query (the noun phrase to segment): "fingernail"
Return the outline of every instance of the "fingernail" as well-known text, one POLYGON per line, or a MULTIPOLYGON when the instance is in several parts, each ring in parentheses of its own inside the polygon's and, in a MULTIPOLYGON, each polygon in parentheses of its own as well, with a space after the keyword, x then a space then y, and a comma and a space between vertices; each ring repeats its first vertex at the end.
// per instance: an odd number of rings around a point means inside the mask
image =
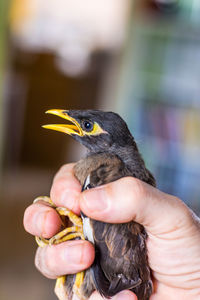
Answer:
POLYGON ((101 188, 97 188, 86 191, 83 193, 81 195, 83 199, 83 204, 86 210, 91 213, 103 211, 108 208, 108 201, 107 194, 104 187, 103 189, 101 186, 101 188))
POLYGON ((85 247, 85 243, 82 241, 77 241, 75 242, 68 242, 67 245, 68 246, 63 249, 63 257, 64 261, 68 261, 71 264, 75 264, 77 265, 84 264, 86 256, 86 255, 88 256, 87 248, 85 247))

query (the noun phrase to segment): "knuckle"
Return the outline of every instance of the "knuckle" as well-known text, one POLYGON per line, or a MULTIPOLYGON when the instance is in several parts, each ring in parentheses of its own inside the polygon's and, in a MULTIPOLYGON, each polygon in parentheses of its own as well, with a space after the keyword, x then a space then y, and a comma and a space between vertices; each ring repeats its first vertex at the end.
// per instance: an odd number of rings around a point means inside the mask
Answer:
POLYGON ((29 206, 26 209, 24 213, 23 222, 24 227, 27 232, 33 234, 35 226, 35 223, 33 222, 35 215, 35 205, 33 204, 29 206))
POLYGON ((173 208, 175 204, 178 208, 179 206, 179 210, 178 210, 181 216, 182 215, 189 215, 189 210, 188 208, 181 199, 175 196, 171 196, 170 194, 171 199, 171 203, 173 203, 173 208))
POLYGON ((192 211, 189 208, 181 199, 175 196, 171 196, 170 194, 170 207, 173 212, 176 207, 175 215, 176 217, 174 221, 176 224, 177 228, 182 228, 186 227, 188 228, 194 225, 194 220, 192 211))
POLYGON ((61 166, 57 174, 57 175, 61 174, 66 173, 66 172, 69 168, 69 165, 71 164, 65 164, 61 166))
POLYGON ((43 255, 44 249, 43 249, 39 247, 38 247, 36 252, 35 259, 35 265, 37 269, 41 272, 42 272, 43 259, 43 255))
POLYGON ((59 198, 59 197, 62 192, 63 188, 65 188, 66 183, 66 179, 64 177, 60 177, 57 181, 54 181, 50 191, 50 197, 53 199, 51 200, 55 199, 59 198))
POLYGON ((177 197, 173 197, 174 199, 178 204, 180 208, 179 212, 180 216, 184 221, 184 222, 188 224, 193 223, 193 219, 191 210, 189 209, 181 199, 177 197))
POLYGON ((136 178, 132 177, 129 177, 127 178, 128 190, 131 190, 134 198, 135 200, 139 201, 147 196, 147 191, 146 184, 140 180, 136 178))
POLYGON ((47 246, 43 248, 39 247, 38 248, 36 252, 35 259, 35 265, 36 267, 45 277, 54 279, 55 278, 57 277, 55 273, 55 268, 56 264, 55 263, 54 256, 52 255, 49 256, 49 247, 47 246))
POLYGON ((35 259, 35 265, 38 270, 40 270, 40 265, 38 260, 39 256, 38 258, 38 253, 39 247, 36 252, 35 259))
POLYGON ((27 231, 27 225, 29 222, 30 210, 30 206, 26 208, 24 212, 23 222, 24 226, 24 227, 27 231))
POLYGON ((65 176, 69 173, 71 173, 72 168, 73 170, 74 163, 68 163, 70 164, 66 164, 62 165, 56 174, 53 181, 55 181, 60 178, 60 177, 65 176))
POLYGON ((62 176, 63 176, 64 173, 66 173, 66 170, 68 166, 68 164, 64 164, 66 165, 62 165, 55 175, 53 180, 53 184, 62 176))

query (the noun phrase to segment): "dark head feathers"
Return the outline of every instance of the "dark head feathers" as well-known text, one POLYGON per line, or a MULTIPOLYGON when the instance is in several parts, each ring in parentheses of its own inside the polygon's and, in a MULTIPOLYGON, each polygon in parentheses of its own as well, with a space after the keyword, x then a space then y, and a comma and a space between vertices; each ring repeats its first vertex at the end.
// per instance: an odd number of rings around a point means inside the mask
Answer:
POLYGON ((76 136, 73 137, 80 142, 90 150, 99 151, 105 150, 115 145, 116 146, 125 147, 129 145, 133 145, 134 140, 125 122, 117 113, 111 112, 106 112, 98 110, 69 110, 68 115, 74 118, 81 124, 83 120, 89 120, 98 124, 103 130, 105 132, 97 135, 85 136, 82 137, 76 136))

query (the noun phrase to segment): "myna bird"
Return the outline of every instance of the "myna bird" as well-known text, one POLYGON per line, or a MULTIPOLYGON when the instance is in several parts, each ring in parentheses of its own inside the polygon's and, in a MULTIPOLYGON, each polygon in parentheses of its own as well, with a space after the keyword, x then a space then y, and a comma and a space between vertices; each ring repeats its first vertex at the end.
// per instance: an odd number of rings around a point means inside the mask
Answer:
MULTIPOLYGON (((58 297, 63 300, 66 299, 71 300, 74 292, 81 299, 87 299, 95 289, 104 297, 109 298, 124 289, 128 289, 134 292, 137 296, 139 300, 148 300, 152 292, 152 284, 148 262, 146 243, 147 235, 143 226, 133 221, 128 223, 120 224, 110 224, 94 220, 81 213, 81 218, 64 208, 56 208, 48 197, 40 197, 35 201, 42 200, 49 202, 58 212, 61 216, 68 216, 74 226, 66 228, 49 240, 37 238, 37 242, 41 246, 48 244, 56 244, 71 239, 79 238, 88 240, 95 245, 95 259, 93 265, 88 269, 75 275, 71 275, 60 277, 57 281, 55 290, 58 297)), ((126 176, 133 176, 153 186, 156 186, 154 177, 146 167, 144 162, 139 152, 135 141, 123 119, 118 114, 111 112, 105 112, 97 110, 49 110, 47 113, 53 114, 69 121, 71 124, 62 124, 44 125, 45 128, 59 131, 68 134, 85 146, 88 150, 86 157, 80 160, 74 167, 74 173, 82 186, 82 190, 93 188, 116 180, 126 176)))

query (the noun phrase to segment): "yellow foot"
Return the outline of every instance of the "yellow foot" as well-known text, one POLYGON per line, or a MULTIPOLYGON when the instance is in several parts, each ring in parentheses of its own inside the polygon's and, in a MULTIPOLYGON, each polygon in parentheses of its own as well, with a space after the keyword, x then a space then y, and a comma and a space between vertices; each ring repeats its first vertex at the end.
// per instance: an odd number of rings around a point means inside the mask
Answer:
POLYGON ((55 290, 54 288, 55 293, 57 296, 59 300, 67 300, 68 298, 68 297, 65 285, 66 277, 67 276, 61 276, 63 277, 59 277, 56 281, 55 290))
POLYGON ((57 207, 56 210, 61 216, 67 216, 72 223, 76 226, 82 227, 82 219, 75 214, 71 211, 63 207, 57 207))
POLYGON ((75 282, 73 286, 73 292, 81 299, 82 299, 81 288, 81 286, 84 280, 84 274, 85 272, 83 271, 78 273, 77 272, 75 282))
POLYGON ((37 243, 39 247, 44 247, 49 244, 49 240, 45 239, 44 238, 35 236, 36 243, 37 243))
POLYGON ((50 198, 51 197, 44 196, 40 196, 38 197, 32 202, 35 203, 42 201, 49 204, 51 207, 56 208, 55 204, 53 202, 50 198))
POLYGON ((84 240, 84 236, 83 233, 82 228, 77 226, 72 226, 74 227, 70 227, 66 228, 54 236, 49 240, 49 244, 51 245, 54 244, 58 244, 65 241, 74 239, 78 237, 79 237, 84 240))
MULTIPOLYGON (((64 227, 66 223, 65 218, 66 217, 68 217, 71 222, 72 222, 74 226, 66 228, 58 233, 56 235, 49 239, 45 239, 41 237, 35 237, 37 243, 39 247, 44 247, 48 245, 58 244, 68 240, 72 240, 76 238, 80 238, 83 240, 85 240, 83 233, 83 228, 82 219, 69 210, 63 207, 56 207, 55 205, 50 198, 45 196, 42 196, 35 199, 33 203, 42 202, 48 203, 51 207, 55 209, 61 217, 64 227)), ((66 276, 62 276, 57 279, 55 287, 55 292, 59 300, 68 300, 67 290, 65 284, 66 280, 66 276)), ((77 276, 76 277, 75 282, 73 286, 73 292, 81 299, 82 299, 81 292, 81 286, 83 282, 84 278, 84 272, 80 272, 75 275, 77 276)))

